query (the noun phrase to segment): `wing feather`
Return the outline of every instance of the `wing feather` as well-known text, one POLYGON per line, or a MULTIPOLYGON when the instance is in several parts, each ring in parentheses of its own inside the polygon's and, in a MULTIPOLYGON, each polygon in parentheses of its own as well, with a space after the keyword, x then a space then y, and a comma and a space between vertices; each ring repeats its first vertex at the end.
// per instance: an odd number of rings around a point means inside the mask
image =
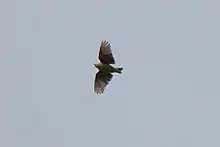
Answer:
POLYGON ((112 74, 108 73, 104 73, 100 71, 96 74, 94 85, 94 91, 98 94, 102 94, 104 91, 106 87, 111 80, 113 76, 112 74))
POLYGON ((99 52, 99 60, 104 64, 115 64, 115 61, 111 50, 111 46, 109 42, 105 40, 104 39, 101 43, 101 44, 99 52))

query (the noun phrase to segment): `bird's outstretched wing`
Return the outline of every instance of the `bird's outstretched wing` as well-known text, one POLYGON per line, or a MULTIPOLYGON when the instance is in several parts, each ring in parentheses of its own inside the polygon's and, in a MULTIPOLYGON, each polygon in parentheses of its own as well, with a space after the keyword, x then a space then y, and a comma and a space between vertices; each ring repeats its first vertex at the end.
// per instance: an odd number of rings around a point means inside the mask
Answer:
POLYGON ((94 92, 96 92, 98 94, 102 94, 104 91, 107 85, 111 80, 113 76, 112 74, 108 73, 104 73, 100 71, 98 72, 97 73, 95 78, 94 87, 94 92))
POLYGON ((107 64, 115 64, 115 61, 111 50, 111 46, 108 41, 105 40, 101 42, 101 44, 99 52, 99 60, 102 62, 100 63, 107 64))

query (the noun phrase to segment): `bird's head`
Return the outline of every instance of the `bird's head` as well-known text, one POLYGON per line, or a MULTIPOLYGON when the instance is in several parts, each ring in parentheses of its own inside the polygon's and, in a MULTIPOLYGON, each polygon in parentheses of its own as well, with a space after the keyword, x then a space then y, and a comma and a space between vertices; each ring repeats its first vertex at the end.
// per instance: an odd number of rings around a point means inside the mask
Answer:
POLYGON ((93 65, 98 69, 100 69, 102 65, 101 63, 98 63, 93 65))
POLYGON ((95 67, 98 68, 98 64, 94 64, 95 67))

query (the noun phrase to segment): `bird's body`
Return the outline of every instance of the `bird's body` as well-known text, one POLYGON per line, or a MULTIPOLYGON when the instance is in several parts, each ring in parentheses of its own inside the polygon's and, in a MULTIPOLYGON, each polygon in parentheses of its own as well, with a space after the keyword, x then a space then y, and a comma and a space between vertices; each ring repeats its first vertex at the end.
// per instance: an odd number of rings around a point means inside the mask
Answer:
POLYGON ((106 73, 121 73, 122 68, 118 68, 111 66, 113 65, 108 64, 98 63, 99 64, 95 64, 95 67, 99 69, 99 71, 106 73))
POLYGON ((96 75, 95 80, 94 87, 94 91, 99 94, 103 93, 107 85, 111 80, 113 76, 111 73, 117 73, 121 74, 121 73, 123 69, 124 68, 120 68, 114 67, 110 64, 115 64, 115 61, 112 53, 110 43, 109 45, 108 41, 105 40, 101 42, 101 44, 99 52, 99 59, 101 62, 93 65, 99 70, 96 75))

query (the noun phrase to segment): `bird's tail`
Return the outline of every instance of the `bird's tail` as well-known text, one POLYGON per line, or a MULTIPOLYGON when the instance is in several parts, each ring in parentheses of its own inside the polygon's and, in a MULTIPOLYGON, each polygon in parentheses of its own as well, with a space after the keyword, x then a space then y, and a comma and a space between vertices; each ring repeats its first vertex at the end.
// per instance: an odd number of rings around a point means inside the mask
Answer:
POLYGON ((116 69, 119 71, 117 72, 121 74, 123 69, 122 67, 116 69))

